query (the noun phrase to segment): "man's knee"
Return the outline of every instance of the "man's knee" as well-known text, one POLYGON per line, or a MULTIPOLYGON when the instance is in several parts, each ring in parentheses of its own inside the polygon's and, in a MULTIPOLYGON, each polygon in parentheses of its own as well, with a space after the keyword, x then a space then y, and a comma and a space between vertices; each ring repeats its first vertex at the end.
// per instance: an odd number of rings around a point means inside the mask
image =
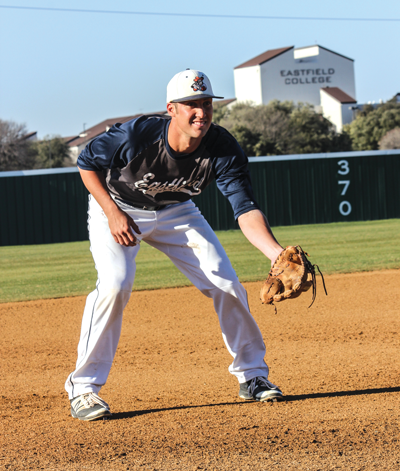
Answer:
POLYGON ((239 280, 238 281, 227 284, 220 286, 213 286, 213 287, 201 290, 206 296, 214 299, 214 300, 228 297, 230 298, 242 300, 247 299, 247 293, 245 289, 239 280))
POLYGON ((112 270, 107 273, 99 276, 99 284, 103 287, 101 288, 112 290, 117 292, 121 291, 132 291, 135 273, 134 270, 112 270))

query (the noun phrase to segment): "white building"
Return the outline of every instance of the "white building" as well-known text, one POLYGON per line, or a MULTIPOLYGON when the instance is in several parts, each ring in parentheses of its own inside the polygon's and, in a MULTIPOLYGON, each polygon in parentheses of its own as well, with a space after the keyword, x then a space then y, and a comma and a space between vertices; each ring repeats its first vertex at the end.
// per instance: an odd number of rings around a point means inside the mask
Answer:
POLYGON ((356 105, 357 101, 337 87, 327 87, 320 89, 321 106, 323 115, 334 125, 337 132, 341 132, 344 124, 351 123, 355 117, 356 105))
POLYGON ((335 126, 339 132, 345 122, 350 122, 348 116, 352 116, 348 104, 356 103, 355 96, 354 60, 318 45, 309 46, 296 49, 294 46, 270 50, 234 68, 235 95, 238 102, 252 102, 256 104, 267 104, 272 100, 300 102, 313 104, 318 112, 322 112, 335 126), (329 88, 336 90, 333 95, 325 91, 329 88), (339 109, 335 104, 338 99, 342 101, 339 109), (327 105, 329 109, 324 109, 327 105), (340 116, 341 111, 344 115, 340 116))

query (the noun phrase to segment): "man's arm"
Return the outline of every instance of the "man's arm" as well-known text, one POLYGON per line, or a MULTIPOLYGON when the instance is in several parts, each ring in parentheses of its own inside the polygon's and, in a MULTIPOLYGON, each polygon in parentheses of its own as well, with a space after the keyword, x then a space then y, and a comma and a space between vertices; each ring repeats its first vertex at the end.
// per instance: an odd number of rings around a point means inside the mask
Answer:
POLYGON ((267 257, 271 260, 271 266, 274 262, 283 249, 282 247, 275 238, 270 227, 266 217, 259 209, 255 209, 242 214, 238 218, 238 222, 241 229, 246 238, 267 257))
POLYGON ((102 208, 107 218, 111 233, 115 241, 121 245, 126 246, 134 246, 137 244, 137 240, 132 231, 132 229, 139 234, 141 233, 138 227, 130 216, 120 209, 111 197, 108 191, 104 176, 101 171, 90 171, 79 168, 80 173, 83 183, 102 208))

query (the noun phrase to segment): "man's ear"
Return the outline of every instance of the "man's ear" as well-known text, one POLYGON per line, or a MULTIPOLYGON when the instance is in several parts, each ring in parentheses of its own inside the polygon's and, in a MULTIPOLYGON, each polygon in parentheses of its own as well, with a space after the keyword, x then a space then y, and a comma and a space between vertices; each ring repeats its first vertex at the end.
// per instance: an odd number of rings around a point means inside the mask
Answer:
POLYGON ((174 103, 167 103, 167 111, 170 116, 173 117, 176 115, 176 107, 174 103))

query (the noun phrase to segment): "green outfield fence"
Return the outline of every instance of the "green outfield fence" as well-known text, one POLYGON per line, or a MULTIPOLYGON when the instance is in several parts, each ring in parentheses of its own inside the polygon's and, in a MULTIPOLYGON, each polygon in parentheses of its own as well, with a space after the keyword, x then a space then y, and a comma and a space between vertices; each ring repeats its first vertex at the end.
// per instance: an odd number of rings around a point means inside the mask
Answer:
MULTIPOLYGON (((251 157, 249 166, 256 199, 273 226, 400 218, 400 150, 382 151, 371 151, 262 157, 251 157)), ((87 194, 76 168, 0 172, 0 246, 37 244, 87 240, 87 194)), ((229 203, 219 192, 214 183, 194 200, 214 230, 237 229, 229 203)))

